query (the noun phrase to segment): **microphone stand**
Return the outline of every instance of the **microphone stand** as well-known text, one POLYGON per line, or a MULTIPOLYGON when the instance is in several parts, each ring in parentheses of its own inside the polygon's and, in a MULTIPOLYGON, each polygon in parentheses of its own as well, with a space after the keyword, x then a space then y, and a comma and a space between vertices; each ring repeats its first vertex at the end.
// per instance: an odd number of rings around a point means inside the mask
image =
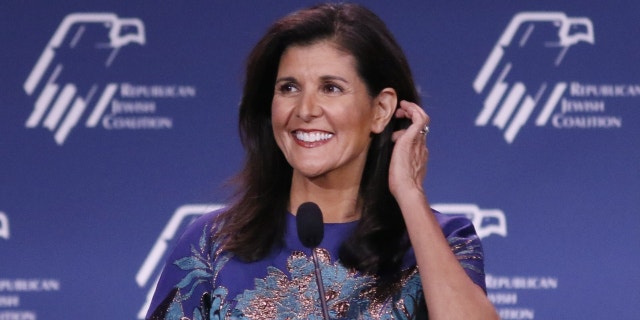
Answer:
POLYGON ((315 268, 315 275, 317 286, 319 291, 321 306, 323 317, 323 319, 328 320, 330 319, 328 313, 328 308, 327 306, 325 290, 322 279, 321 272, 319 265, 319 261, 316 250, 318 248, 312 248, 313 256, 313 260, 315 268))
POLYGON ((317 248, 320 244, 324 236, 324 227, 322 213, 318 205, 312 202, 305 202, 299 206, 296 216, 296 223, 298 235, 301 243, 307 248, 311 249, 314 266, 315 277, 320 299, 322 314, 324 320, 330 320, 326 299, 325 289, 323 284, 317 251, 317 248))

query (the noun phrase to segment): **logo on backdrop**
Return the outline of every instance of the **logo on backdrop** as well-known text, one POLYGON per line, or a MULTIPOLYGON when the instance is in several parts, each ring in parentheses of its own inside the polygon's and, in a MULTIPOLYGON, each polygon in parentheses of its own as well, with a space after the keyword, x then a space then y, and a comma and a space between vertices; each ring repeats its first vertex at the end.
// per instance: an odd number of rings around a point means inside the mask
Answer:
POLYGON ((507 236, 507 226, 505 214, 500 209, 481 209, 476 204, 445 203, 441 204, 433 204, 432 208, 444 214, 453 215, 461 215, 466 217, 471 220, 478 236, 481 239, 485 238, 493 234, 505 237, 507 236))
POLYGON ((5 238, 3 239, 8 240, 10 238, 10 234, 9 221, 8 217, 5 213, 0 211, 0 238, 5 238))
POLYGON ((563 79, 561 64, 567 59, 572 59, 569 49, 584 50, 595 44, 593 21, 586 17, 569 17, 561 12, 521 12, 513 17, 489 55, 473 83, 473 90, 484 98, 483 106, 475 121, 476 126, 494 125, 504 132, 504 138, 508 143, 512 143, 520 131, 527 123, 531 117, 535 117, 535 125, 541 128, 550 124, 555 128, 572 129, 617 128, 622 127, 622 118, 605 115, 604 97, 640 96, 640 85, 594 84, 563 79))
POLYGON ((175 85, 139 85, 122 81, 123 63, 136 61, 125 61, 127 54, 132 52, 135 46, 144 46, 146 42, 144 23, 139 18, 121 18, 112 13, 73 13, 65 17, 44 49, 23 85, 24 92, 34 99, 33 110, 24 125, 28 128, 36 128, 41 126, 53 132, 55 142, 62 146, 78 123, 83 122, 86 128, 101 127, 108 130, 172 129, 173 119, 169 117, 154 116, 157 110, 156 100, 163 98, 195 98, 195 88, 191 86, 175 85))
POLYGON ((148 289, 146 300, 137 315, 138 319, 144 319, 161 273, 164 261, 167 259, 170 249, 180 235, 185 231, 186 227, 198 217, 206 213, 222 208, 224 205, 214 204, 193 204, 189 205, 183 205, 176 210, 166 225, 147 256, 143 264, 136 275, 136 282, 139 287, 148 289))

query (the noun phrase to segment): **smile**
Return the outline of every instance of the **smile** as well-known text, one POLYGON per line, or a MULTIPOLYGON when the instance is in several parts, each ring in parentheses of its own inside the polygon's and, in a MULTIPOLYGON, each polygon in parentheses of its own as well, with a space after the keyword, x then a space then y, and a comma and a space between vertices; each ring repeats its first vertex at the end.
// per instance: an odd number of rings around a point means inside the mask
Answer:
POLYGON ((307 143, 311 143, 325 141, 331 139, 334 135, 331 133, 316 131, 310 132, 298 131, 294 131, 293 134, 296 139, 303 142, 307 143))

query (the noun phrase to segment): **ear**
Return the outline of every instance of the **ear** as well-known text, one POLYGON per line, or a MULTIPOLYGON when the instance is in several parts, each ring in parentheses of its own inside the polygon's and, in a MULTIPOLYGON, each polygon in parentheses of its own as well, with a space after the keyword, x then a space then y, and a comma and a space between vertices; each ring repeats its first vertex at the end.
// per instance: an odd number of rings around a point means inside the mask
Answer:
POLYGON ((386 126, 390 121, 394 114, 397 106, 398 100, 396 91, 392 88, 383 88, 380 92, 374 99, 373 104, 374 112, 372 125, 371 130, 372 132, 377 134, 382 132, 386 126))

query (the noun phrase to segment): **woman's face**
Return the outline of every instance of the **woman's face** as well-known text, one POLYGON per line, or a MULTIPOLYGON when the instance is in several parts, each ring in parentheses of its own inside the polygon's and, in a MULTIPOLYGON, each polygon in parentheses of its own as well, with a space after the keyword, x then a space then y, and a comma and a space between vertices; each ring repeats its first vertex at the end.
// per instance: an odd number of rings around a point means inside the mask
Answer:
POLYGON ((272 125, 276 142, 296 174, 300 174, 309 178, 335 174, 339 177, 361 176, 370 142, 370 133, 380 133, 387 123, 381 124, 376 106, 377 99, 369 95, 365 84, 355 70, 356 63, 353 56, 337 49, 330 41, 322 41, 314 44, 302 46, 292 46, 286 49, 281 58, 277 75, 272 103, 272 125))

